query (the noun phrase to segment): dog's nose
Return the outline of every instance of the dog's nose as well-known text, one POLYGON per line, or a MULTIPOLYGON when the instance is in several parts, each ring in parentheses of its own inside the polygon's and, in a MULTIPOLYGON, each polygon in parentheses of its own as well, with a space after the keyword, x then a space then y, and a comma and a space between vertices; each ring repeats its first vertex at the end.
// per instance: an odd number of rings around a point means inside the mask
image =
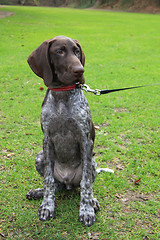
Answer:
POLYGON ((80 76, 84 73, 84 69, 83 66, 77 66, 73 68, 73 74, 76 76, 80 76))

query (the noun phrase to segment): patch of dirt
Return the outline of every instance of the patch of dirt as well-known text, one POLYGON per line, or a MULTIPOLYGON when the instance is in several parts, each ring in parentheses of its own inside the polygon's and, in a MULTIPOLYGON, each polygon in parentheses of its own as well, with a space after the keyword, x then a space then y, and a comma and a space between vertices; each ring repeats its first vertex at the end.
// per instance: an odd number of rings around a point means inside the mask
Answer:
POLYGON ((12 12, 0 11, 0 19, 3 18, 8 17, 13 15, 13 13, 12 12))
POLYGON ((119 107, 121 108, 114 108, 114 112, 129 112, 127 108, 125 108, 119 107))
POLYGON ((137 202, 137 201, 141 202, 145 202, 152 199, 157 197, 156 193, 155 195, 154 195, 150 193, 146 194, 141 193, 137 193, 133 191, 129 191, 122 196, 118 195, 119 194, 116 194, 116 198, 119 199, 120 203, 127 204, 129 202, 137 202))

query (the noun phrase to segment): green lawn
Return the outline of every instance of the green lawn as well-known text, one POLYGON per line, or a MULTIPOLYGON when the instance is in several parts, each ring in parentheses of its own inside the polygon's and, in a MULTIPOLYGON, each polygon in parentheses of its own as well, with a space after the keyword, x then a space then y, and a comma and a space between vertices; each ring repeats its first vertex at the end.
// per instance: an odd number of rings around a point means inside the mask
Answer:
POLYGON ((1 162, 0 166, 1 178, 1 192, 0 199, 1 209, 0 220, 1 224, 0 233, 2 239, 23 239, 27 240, 58 239, 106 239, 110 240, 115 239, 136 239, 160 239, 159 225, 160 201, 159 193, 160 189, 159 176, 160 141, 159 137, 160 115, 160 85, 98 96, 86 94, 91 110, 94 123, 97 127, 96 134, 95 149, 98 166, 111 168, 115 170, 115 174, 103 173, 98 176, 94 185, 94 193, 101 205, 101 210, 96 214, 97 222, 89 228, 84 226, 78 221, 79 191, 64 192, 57 195, 56 210, 56 218, 46 222, 41 222, 36 214, 41 201, 30 201, 25 198, 26 193, 31 189, 43 186, 43 181, 35 170, 34 161, 36 154, 41 150, 43 137, 40 126, 40 117, 41 105, 46 91, 39 91, 40 86, 44 88, 43 81, 32 73, 26 61, 31 52, 45 40, 58 35, 65 35, 79 40, 86 55, 85 75, 86 83, 93 88, 106 89, 117 88, 156 83, 160 83, 160 40, 159 36, 160 30, 160 15, 84 10, 56 8, 18 7, 5 7, 0 10, 13 12, 14 15, 0 20, 0 42, 1 120, 1 133, 2 137, 1 146, 1 162), (134 182, 141 178, 138 185, 134 182))

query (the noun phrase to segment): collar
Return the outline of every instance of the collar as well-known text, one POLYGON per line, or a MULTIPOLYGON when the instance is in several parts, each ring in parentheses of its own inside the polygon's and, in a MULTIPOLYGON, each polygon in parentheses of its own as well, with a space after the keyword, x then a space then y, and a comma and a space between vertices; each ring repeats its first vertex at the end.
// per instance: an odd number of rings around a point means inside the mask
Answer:
POLYGON ((81 84, 79 83, 80 82, 76 83, 72 85, 64 86, 57 88, 47 88, 50 89, 52 91, 56 91, 54 92, 61 91, 67 91, 72 90, 78 88, 80 88, 81 84))

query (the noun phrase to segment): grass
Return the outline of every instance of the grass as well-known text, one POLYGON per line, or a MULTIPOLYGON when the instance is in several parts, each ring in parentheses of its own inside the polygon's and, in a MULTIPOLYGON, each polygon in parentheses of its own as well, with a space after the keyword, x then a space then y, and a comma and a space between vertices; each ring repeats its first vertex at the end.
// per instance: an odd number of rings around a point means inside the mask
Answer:
POLYGON ((86 54, 85 76, 86 82, 93 88, 106 89, 117 88, 147 84, 158 83, 160 78, 159 72, 160 68, 159 63, 160 56, 159 49, 160 15, 126 13, 56 8, 14 7, 5 7, 0 10, 14 12, 13 16, 6 18, 0 19, 0 47, 1 57, 0 61, 1 97, 1 133, 2 137, 1 148, 1 194, 0 198, 1 208, 1 226, 0 231, 2 239, 46 239, 141 239, 159 239, 160 233, 158 228, 160 211, 159 194, 159 162, 160 152, 159 129, 160 121, 159 98, 160 86, 155 86, 120 92, 98 97, 91 94, 86 94, 91 110, 94 123, 97 127, 95 144, 96 158, 98 165, 102 167, 109 167, 115 170, 115 174, 103 173, 98 176, 94 185, 94 194, 98 199, 101 205, 101 210, 96 214, 97 220, 95 224, 88 228, 78 222, 79 195, 78 191, 57 194, 56 219, 46 222, 39 221, 37 213, 41 201, 30 201, 25 198, 26 193, 31 189, 43 186, 43 181, 35 170, 34 161, 36 154, 41 150, 43 137, 40 127, 40 111, 45 92, 39 90, 40 85, 45 88, 42 81, 32 73, 27 64, 26 60, 30 53, 46 39, 49 39, 57 35, 66 35, 79 40, 86 54), (133 184, 141 178, 138 185, 133 184))

